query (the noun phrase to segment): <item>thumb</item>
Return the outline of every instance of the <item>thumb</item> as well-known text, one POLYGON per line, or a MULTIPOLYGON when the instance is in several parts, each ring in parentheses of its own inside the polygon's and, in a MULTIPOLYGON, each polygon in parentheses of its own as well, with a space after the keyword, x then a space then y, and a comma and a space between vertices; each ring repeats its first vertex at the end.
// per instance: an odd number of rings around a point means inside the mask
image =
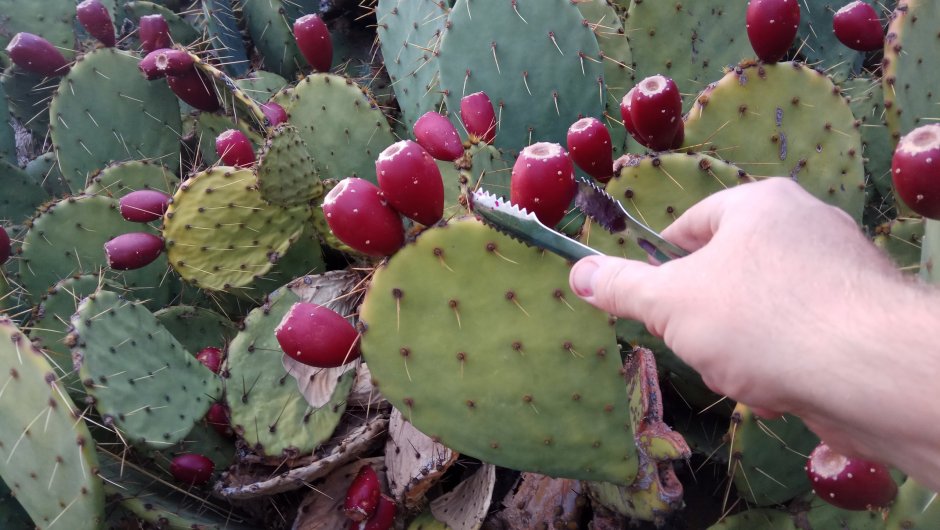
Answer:
POLYGON ((591 304, 615 316, 644 322, 643 316, 649 312, 655 300, 655 285, 654 278, 658 267, 642 262, 604 256, 592 256, 578 261, 572 269, 569 276, 569 284, 574 293, 591 304))

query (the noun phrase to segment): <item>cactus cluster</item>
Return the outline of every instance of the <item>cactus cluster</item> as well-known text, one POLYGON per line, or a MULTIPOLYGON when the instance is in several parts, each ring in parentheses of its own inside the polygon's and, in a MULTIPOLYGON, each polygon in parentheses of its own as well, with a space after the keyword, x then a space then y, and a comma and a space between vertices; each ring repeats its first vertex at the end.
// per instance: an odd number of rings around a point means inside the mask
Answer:
POLYGON ((930 161, 940 153, 940 116, 932 84, 940 11, 933 2, 779 0, 668 2, 645 0, 158 0, 0 2, 0 292, 0 526, 6 528, 358 528, 622 528, 630 524, 675 528, 890 529, 940 526, 936 494, 886 468, 833 455, 806 460, 820 440, 796 417, 768 420, 711 392, 697 374, 636 322, 616 319, 585 304, 568 289, 568 261, 500 234, 472 216, 471 192, 483 189, 532 211, 541 221, 608 255, 645 259, 647 253, 623 233, 610 233, 573 205, 577 179, 594 179, 632 215, 657 232, 709 194, 771 176, 787 176, 854 218, 899 265, 932 281, 940 243, 940 191, 930 161), (834 482, 865 467, 879 482, 834 482))

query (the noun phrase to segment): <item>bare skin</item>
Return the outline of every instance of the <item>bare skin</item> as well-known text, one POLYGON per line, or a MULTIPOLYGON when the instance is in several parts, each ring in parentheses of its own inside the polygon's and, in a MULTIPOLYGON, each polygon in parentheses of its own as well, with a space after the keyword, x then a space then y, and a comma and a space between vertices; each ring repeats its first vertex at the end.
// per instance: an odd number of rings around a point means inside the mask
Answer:
POLYGON ((899 273, 887 257, 869 242, 848 215, 819 201, 788 179, 774 178, 720 192, 695 205, 662 233, 665 238, 693 252, 690 256, 657 266, 613 257, 592 257, 579 261, 571 271, 571 288, 589 303, 618 316, 641 321, 699 373, 711 389, 748 405, 763 414, 788 413, 798 415, 835 450, 894 465, 931 489, 940 490, 940 291, 899 273))

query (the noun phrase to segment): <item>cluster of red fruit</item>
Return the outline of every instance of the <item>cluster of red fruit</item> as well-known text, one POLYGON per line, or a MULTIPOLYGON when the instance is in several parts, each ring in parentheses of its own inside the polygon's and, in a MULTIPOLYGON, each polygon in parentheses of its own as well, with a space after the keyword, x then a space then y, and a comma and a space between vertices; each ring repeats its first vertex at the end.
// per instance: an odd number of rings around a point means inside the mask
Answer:
POLYGON ((368 465, 363 465, 360 469, 347 491, 344 503, 344 514, 351 520, 349 530, 387 530, 392 527, 397 509, 395 502, 392 498, 382 493, 379 478, 374 469, 368 465))

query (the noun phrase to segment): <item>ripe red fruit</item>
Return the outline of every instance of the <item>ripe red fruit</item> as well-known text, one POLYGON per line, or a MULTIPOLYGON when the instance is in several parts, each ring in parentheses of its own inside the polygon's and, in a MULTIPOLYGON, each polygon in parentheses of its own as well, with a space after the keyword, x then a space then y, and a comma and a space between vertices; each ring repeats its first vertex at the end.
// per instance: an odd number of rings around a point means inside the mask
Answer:
POLYGON ((57 76, 65 74, 69 69, 69 63, 59 51, 47 40, 39 36, 29 33, 22 32, 16 34, 8 44, 6 50, 14 64, 23 70, 43 76, 57 76))
POLYGON ((842 44, 852 49, 864 52, 873 51, 883 48, 884 42, 884 31, 877 13, 872 6, 860 0, 856 0, 846 5, 837 11, 833 18, 833 29, 836 36, 842 44))
POLYGON ((564 216, 568 207, 576 192, 576 184, 574 178, 574 166, 566 151, 558 144, 542 142, 525 147, 514 164, 511 176, 510 202, 534 214, 544 224, 549 227, 554 227, 564 216))
POLYGON ((104 247, 107 257, 109 267, 116 270, 130 270, 142 268, 155 260, 162 252, 164 248, 164 241, 159 236, 142 232, 132 232, 115 237, 106 243, 104 247))
POLYGON ((613 174, 613 158, 612 143, 610 133, 601 121, 592 117, 580 119, 569 127, 567 134, 567 145, 571 159, 584 171, 600 182, 608 182, 613 174))
POLYGON ((229 129, 220 134, 216 139, 216 152, 225 165, 240 167, 246 167, 252 165, 256 160, 253 146, 247 136, 237 129, 229 129))
POLYGON ((191 55, 187 52, 182 50, 167 48, 161 48, 148 53, 141 61, 138 66, 140 70, 144 73, 146 79, 151 80, 162 78, 168 75, 185 75, 194 69, 194 61, 191 55))
POLYGON ((427 112, 415 122, 413 130, 417 143, 436 159, 444 161, 454 161, 461 157, 464 153, 462 142, 453 124, 445 117, 435 112, 427 112))
POLYGON ((270 127, 274 127, 282 123, 287 121, 288 117, 284 108, 280 105, 274 102, 266 102, 268 103, 261 104, 260 107, 264 115, 268 120, 270 127))
POLYGON ((132 222, 145 223, 157 220, 163 217, 171 200, 170 196, 157 190, 145 189, 141 189, 130 193, 122 197, 119 202, 121 215, 124 219, 132 222))
POLYGON ((139 23, 138 37, 141 42, 143 51, 146 55, 155 50, 163 48, 170 48, 173 44, 170 36, 169 27, 162 15, 155 14, 141 17, 139 23))
POLYGON ((389 204, 379 188, 365 180, 352 177, 344 179, 331 190, 324 199, 322 207, 329 227, 337 238, 357 251, 376 257, 393 255, 404 243, 404 227, 398 214, 389 204))
POLYGON ((183 74, 177 75, 167 75, 167 81, 171 90, 184 102, 197 109, 209 112, 213 112, 221 107, 215 92, 213 83, 194 68, 183 74))
POLYGON ((0 226, 0 265, 3 265, 9 258, 12 252, 11 241, 9 235, 4 227, 0 226))
POLYGON ((497 124, 495 112, 490 99, 485 92, 478 92, 462 97, 460 106, 461 118, 465 127, 472 140, 481 141, 492 145, 496 135, 497 124))
POLYGON ((293 305, 274 331, 278 342, 285 354, 306 365, 322 368, 330 368, 337 367, 355 360, 360 356, 358 332, 343 316, 325 307, 312 303, 298 302, 293 305))
POLYGON ((383 194, 393 208, 403 215, 423 225, 431 225, 443 218, 444 196, 443 180, 439 169, 431 156, 418 144, 407 139, 391 145, 381 153, 375 163, 377 179, 383 194))
POLYGON ((214 347, 207 347, 202 349, 196 354, 196 358, 205 366, 214 373, 219 373, 224 356, 223 352, 220 348, 214 347))
POLYGON ((379 502, 381 491, 378 476, 370 465, 363 465, 347 491, 344 506, 344 511, 347 517, 356 522, 367 521, 375 512, 379 502))
POLYGON ((633 126, 636 131, 634 138, 643 145, 655 151, 661 151, 671 149, 679 129, 682 125, 682 104, 681 95, 674 81, 661 75, 654 75, 643 80, 633 88, 629 109, 633 126))
POLYGON ((388 530, 392 527, 396 513, 397 507, 393 499, 381 493, 376 510, 368 520, 359 522, 353 520, 350 524, 349 530, 388 530))
POLYGON ((918 128, 901 138, 892 158, 892 177, 896 193, 907 206, 920 215, 932 219, 940 219, 940 124, 929 124, 918 128))
POLYGON ((815 492, 819 498, 837 507, 848 510, 866 510, 886 507, 895 499, 898 490, 897 485, 891 476, 888 468, 882 464, 861 459, 848 457, 834 452, 824 443, 820 443, 809 457, 806 472, 815 492))
POLYGON ((633 122, 631 114, 632 111, 631 106, 631 102, 633 95, 637 88, 633 86, 621 100, 620 109, 625 129, 632 137, 636 138, 638 134, 633 122))
POLYGON ((231 424, 229 412, 227 407, 224 403, 218 402, 214 402, 210 407, 205 417, 207 424, 221 436, 228 438, 232 437, 234 434, 231 424))
POLYGON ((108 9, 98 0, 86 0, 77 5, 76 10, 77 18, 79 22, 90 35, 101 42, 107 47, 112 47, 116 45, 115 29, 108 9))
POLYGON ((747 7, 746 16, 746 29, 751 45, 759 59, 767 63, 774 63, 782 59, 790 47, 796 35, 800 20, 800 13, 799 0, 750 0, 747 7))
POLYGON ((294 35, 299 49, 308 63, 318 72, 328 72, 331 67, 333 56, 333 48, 330 34, 326 25, 320 17, 314 14, 309 14, 295 20, 293 27, 294 35))
POLYGON ((175 480, 186 484, 199 485, 204 484, 210 480, 214 469, 214 463, 207 457, 200 454, 192 453, 179 455, 173 458, 170 465, 170 471, 175 480))

